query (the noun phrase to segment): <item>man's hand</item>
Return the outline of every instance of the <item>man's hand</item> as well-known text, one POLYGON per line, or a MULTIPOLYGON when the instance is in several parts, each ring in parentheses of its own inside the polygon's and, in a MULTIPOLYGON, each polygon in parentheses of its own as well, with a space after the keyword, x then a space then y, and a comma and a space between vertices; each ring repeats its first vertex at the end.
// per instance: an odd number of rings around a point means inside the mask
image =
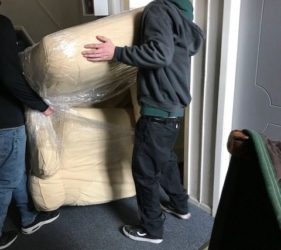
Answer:
POLYGON ((247 148, 245 148, 245 143, 249 138, 248 136, 244 134, 241 130, 232 130, 228 138, 227 147, 228 151, 233 155, 238 156, 242 156, 247 153, 247 148))
POLYGON ((103 36, 97 36, 96 39, 102 43, 96 44, 98 43, 88 44, 83 47, 87 49, 88 50, 82 51, 82 55, 89 61, 95 62, 100 61, 109 61, 113 59, 115 49, 115 45, 113 44, 111 40, 103 36))
POLYGON ((53 108, 49 106, 43 113, 45 116, 49 116, 54 113, 54 109, 53 108))

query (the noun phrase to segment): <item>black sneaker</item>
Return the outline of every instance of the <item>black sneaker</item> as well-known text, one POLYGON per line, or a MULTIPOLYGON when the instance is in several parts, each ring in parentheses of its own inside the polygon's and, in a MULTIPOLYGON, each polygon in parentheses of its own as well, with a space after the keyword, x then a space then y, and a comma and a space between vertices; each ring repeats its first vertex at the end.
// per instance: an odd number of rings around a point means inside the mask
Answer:
POLYGON ((33 223, 21 228, 22 233, 27 234, 31 234, 35 232, 43 226, 43 225, 48 224, 56 220, 59 216, 60 215, 58 210, 54 210, 56 211, 46 212, 40 212, 36 217, 33 223))
POLYGON ((123 226, 123 233, 128 237, 131 239, 138 241, 144 241, 158 244, 162 242, 164 240, 161 238, 159 238, 151 236, 143 229, 139 226, 136 226, 127 225, 123 226))
POLYGON ((13 230, 15 231, 11 231, 3 232, 1 237, 0 238, 0 249, 4 249, 10 246, 16 239, 18 234, 17 231, 13 230))
POLYGON ((162 209, 166 212, 172 214, 181 219, 187 220, 188 219, 192 216, 191 215, 189 212, 185 213, 180 212, 179 210, 173 207, 168 203, 162 203, 161 201, 161 205, 160 203, 162 209))

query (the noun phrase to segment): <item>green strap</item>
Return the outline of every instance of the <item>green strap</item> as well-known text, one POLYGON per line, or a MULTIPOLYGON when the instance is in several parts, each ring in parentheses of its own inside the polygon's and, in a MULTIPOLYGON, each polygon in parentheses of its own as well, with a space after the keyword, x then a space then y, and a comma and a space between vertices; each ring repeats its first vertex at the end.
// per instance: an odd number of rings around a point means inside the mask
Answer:
POLYGON ((184 110, 177 112, 171 112, 165 111, 161 109, 153 107, 148 105, 145 105, 141 107, 141 114, 144 115, 151 116, 155 116, 164 118, 179 117, 183 117, 184 115, 184 110))

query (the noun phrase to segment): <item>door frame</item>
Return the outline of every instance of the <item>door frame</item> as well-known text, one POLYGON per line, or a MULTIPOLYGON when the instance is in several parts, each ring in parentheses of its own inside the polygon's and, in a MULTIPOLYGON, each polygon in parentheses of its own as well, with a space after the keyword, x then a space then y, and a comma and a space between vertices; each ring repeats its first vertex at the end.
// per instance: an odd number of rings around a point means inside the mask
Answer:
POLYGON ((221 67, 219 85, 218 113, 217 118, 215 161, 213 200, 213 205, 212 214, 215 215, 218 206, 219 200, 226 175, 228 168, 230 157, 226 146, 229 133, 232 129, 233 115, 234 95, 235 91, 236 75, 239 32, 240 19, 241 5, 241 0, 227 0, 224 7, 223 30, 221 57, 221 67))
MULTIPOLYGON (((217 91, 218 100, 218 104, 212 112, 216 121, 216 126, 215 131, 209 131, 209 134, 204 133, 204 115, 202 112, 202 103, 208 102, 208 93, 204 96, 201 94, 208 79, 204 75, 209 66, 207 62, 212 62, 211 58, 204 58, 210 56, 217 56, 212 53, 201 53, 192 59, 191 72, 191 89, 193 101, 187 110, 185 118, 184 167, 184 186, 190 195, 191 200, 211 213, 215 216, 222 188, 228 167, 230 157, 226 147, 227 139, 232 126, 234 95, 237 58, 241 0, 224 0, 222 8, 223 15, 222 26, 222 35, 220 56, 219 60, 220 64, 219 72, 214 72, 214 74, 218 74, 219 84, 217 91), (215 146, 215 157, 213 166, 213 171, 208 172, 212 175, 210 184, 205 182, 203 176, 205 172, 203 161, 207 159, 204 155, 211 152, 205 152, 205 147, 208 143, 215 146), (202 185, 206 191, 206 184, 211 190, 212 196, 210 200, 202 199, 202 185), (210 143, 210 133, 215 134, 215 138, 210 143)), ((201 0, 193 0, 195 11, 195 21, 201 27, 205 27, 206 33, 214 31, 209 25, 210 18, 217 14, 215 9, 210 8, 211 0, 202 2, 201 0), (204 18, 206 14, 206 10, 208 10, 208 18, 204 18)))

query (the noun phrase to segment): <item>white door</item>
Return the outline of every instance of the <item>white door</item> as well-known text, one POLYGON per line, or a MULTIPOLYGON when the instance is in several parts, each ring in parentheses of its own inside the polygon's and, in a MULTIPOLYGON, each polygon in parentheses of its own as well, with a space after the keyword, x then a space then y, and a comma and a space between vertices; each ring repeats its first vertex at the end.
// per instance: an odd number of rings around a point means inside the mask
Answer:
POLYGON ((234 100, 233 128, 241 128, 254 129, 273 139, 281 140, 281 14, 281 0, 251 0, 249 1, 241 1, 241 10, 239 36, 239 43, 237 61, 237 69, 234 100))
POLYGON ((223 185, 229 162, 229 155, 226 149, 226 144, 228 135, 232 129, 253 129, 264 134, 272 139, 281 140, 281 14, 281 0, 226 0, 224 9, 224 24, 222 48, 221 70, 217 126, 215 168, 213 206, 213 214, 215 214, 223 185))

